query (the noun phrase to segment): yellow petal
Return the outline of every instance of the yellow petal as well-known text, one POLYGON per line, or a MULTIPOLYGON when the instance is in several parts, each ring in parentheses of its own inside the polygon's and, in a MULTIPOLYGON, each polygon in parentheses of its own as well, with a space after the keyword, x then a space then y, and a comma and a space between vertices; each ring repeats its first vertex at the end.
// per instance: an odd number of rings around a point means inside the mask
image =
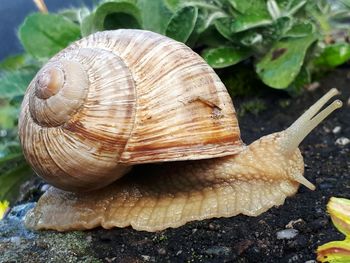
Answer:
POLYGON ((5 200, 6 201, 0 201, 0 220, 4 217, 9 207, 9 202, 5 200))
POLYGON ((332 197, 329 202, 327 206, 327 210, 330 215, 334 225, 335 225, 338 230, 348 237, 349 235, 350 237, 350 200, 342 198, 340 198, 332 197))
POLYGON ((317 248, 317 260, 321 262, 338 263, 346 263, 350 262, 350 240, 348 239, 347 239, 343 241, 336 241, 327 243, 317 248))

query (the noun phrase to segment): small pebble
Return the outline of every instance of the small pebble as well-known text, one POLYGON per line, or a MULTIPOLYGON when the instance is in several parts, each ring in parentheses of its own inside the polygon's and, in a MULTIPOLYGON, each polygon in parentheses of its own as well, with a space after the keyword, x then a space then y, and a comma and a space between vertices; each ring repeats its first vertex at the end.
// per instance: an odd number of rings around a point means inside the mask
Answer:
POLYGON ((324 126, 323 129, 326 133, 330 133, 331 131, 329 128, 324 126))
POLYGON ((277 239, 291 239, 295 237, 297 234, 298 236, 299 231, 295 229, 287 229, 279 231, 277 233, 277 239))
POLYGON ((323 182, 318 185, 320 190, 324 190, 334 188, 335 186, 334 184, 327 182, 323 182))
POLYGON ((319 88, 320 87, 320 83, 318 82, 314 82, 310 84, 305 88, 309 91, 313 91, 319 88))
POLYGON ((150 261, 150 256, 146 255, 141 255, 142 259, 146 261, 150 261))
POLYGON ((166 253, 166 249, 162 248, 161 248, 159 249, 158 250, 158 254, 161 255, 166 255, 167 251, 166 253))
POLYGON ((349 139, 345 137, 341 137, 337 139, 335 143, 337 145, 344 146, 350 143, 350 139, 349 139))
POLYGON ((180 250, 176 252, 176 256, 177 256, 181 254, 182 254, 182 252, 184 251, 180 250))
POLYGON ((341 133, 340 132, 342 128, 341 127, 341 126, 337 126, 333 128, 332 132, 335 134, 341 133))
POLYGON ((41 186, 40 190, 41 192, 45 192, 49 189, 50 185, 49 184, 45 184, 41 186))
POLYGON ((308 239, 303 235, 297 235, 295 238, 295 239, 288 241, 288 247, 297 250, 299 250, 307 246, 308 242, 308 239))
POLYGON ((317 263, 317 261, 315 260, 309 260, 307 261, 303 262, 305 263, 317 263))
POLYGON ((318 231, 326 227, 329 221, 327 218, 319 218, 315 220, 308 224, 308 225, 311 229, 313 231, 318 231))
POLYGON ((19 246, 21 243, 21 238, 17 236, 15 237, 11 237, 10 239, 11 243, 13 243, 17 246, 19 246))
POLYGON ((109 263, 115 262, 116 258, 117 257, 111 257, 113 258, 106 257, 105 260, 109 263))
POLYGON ((294 254, 296 255, 293 255, 289 257, 287 262, 289 263, 300 262, 301 258, 302 260, 302 255, 298 254, 294 254))
POLYGON ((251 240, 250 240, 246 239, 248 240, 243 240, 238 243, 235 246, 236 251, 237 249, 237 254, 240 255, 246 251, 250 246, 254 244, 255 243, 251 240))
POLYGON ((19 205, 12 208, 9 213, 7 217, 8 218, 12 220, 22 220, 28 211, 34 207, 35 205, 35 203, 24 203, 26 204, 19 205))
POLYGON ((231 252, 231 248, 223 246, 215 246, 205 250, 204 253, 208 254, 208 255, 225 256, 229 256, 231 252))
POLYGON ((208 226, 210 230, 217 230, 221 227, 220 226, 212 223, 211 222, 208 226))
POLYGON ((299 218, 300 219, 292 220, 284 227, 289 228, 294 228, 295 225, 300 224, 304 224, 305 222, 303 219, 299 218))

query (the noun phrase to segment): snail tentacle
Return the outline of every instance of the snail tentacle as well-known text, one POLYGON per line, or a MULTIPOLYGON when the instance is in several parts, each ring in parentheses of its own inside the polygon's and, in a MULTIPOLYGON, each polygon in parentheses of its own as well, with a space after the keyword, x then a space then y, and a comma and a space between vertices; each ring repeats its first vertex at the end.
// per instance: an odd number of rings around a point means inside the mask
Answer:
POLYGON ((299 145, 310 132, 318 125, 328 116, 334 111, 342 106, 342 102, 340 100, 336 100, 319 113, 319 110, 333 97, 339 94, 338 90, 334 88, 329 91, 313 105, 302 115, 288 128, 285 130, 285 134, 284 139, 281 143, 286 152, 292 153, 299 145))

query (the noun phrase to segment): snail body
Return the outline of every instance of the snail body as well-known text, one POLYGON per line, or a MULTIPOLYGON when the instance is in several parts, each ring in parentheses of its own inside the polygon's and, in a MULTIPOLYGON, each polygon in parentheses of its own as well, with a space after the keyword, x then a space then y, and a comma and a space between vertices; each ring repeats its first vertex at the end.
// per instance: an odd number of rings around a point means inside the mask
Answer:
POLYGON ((29 86, 23 102, 19 123, 19 134, 25 156, 37 174, 53 185, 41 198, 35 208, 26 215, 26 225, 35 229, 54 229, 61 231, 92 228, 100 225, 105 228, 130 226, 139 230, 155 231, 171 227, 177 227, 193 220, 241 214, 255 216, 276 205, 282 204, 287 196, 294 195, 300 183, 314 190, 313 185, 303 177, 304 165, 298 145, 309 132, 335 109, 341 106, 341 101, 335 101, 319 113, 320 108, 338 92, 332 89, 286 130, 263 137, 247 147, 241 140, 238 123, 230 96, 214 71, 195 53, 183 44, 152 32, 137 30, 118 30, 97 33, 74 43, 51 59, 38 73, 29 86), (158 163, 140 166, 130 173, 133 164, 158 163))

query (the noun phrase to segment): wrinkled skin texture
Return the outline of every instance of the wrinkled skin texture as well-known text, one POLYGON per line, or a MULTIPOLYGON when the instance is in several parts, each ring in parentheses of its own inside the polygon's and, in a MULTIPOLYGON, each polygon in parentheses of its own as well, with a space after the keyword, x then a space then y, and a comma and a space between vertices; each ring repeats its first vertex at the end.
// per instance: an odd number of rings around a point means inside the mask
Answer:
POLYGON ((293 179, 295 173, 303 174, 304 168, 302 157, 298 149, 287 155, 282 154, 278 142, 281 138, 281 134, 277 133, 262 138, 244 149, 240 154, 215 159, 187 162, 179 162, 157 165, 138 166, 132 173, 101 190, 85 193, 75 193, 63 191, 52 187, 42 196, 35 209, 26 216, 26 225, 31 228, 38 229, 53 229, 62 231, 93 228, 99 226, 106 228, 131 226, 136 230, 156 231, 171 227, 178 227, 190 221, 216 217, 230 217, 241 213, 255 217, 273 206, 283 204, 286 197, 295 194, 300 184, 293 179))

